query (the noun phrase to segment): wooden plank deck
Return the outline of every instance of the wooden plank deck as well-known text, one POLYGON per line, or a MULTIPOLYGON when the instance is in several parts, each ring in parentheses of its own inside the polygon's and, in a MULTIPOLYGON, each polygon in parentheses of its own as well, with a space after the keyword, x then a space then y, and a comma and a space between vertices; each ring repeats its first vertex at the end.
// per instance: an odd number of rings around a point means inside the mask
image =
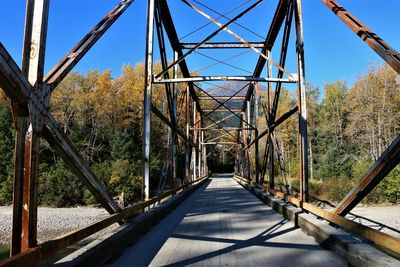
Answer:
POLYGON ((348 266, 345 262, 337 255, 320 247, 312 237, 308 236, 299 229, 294 227, 293 223, 285 219, 244 189, 233 180, 231 175, 212 177, 209 183, 207 183, 145 235, 135 245, 124 250, 123 255, 113 263, 106 266, 294 266, 348 266))

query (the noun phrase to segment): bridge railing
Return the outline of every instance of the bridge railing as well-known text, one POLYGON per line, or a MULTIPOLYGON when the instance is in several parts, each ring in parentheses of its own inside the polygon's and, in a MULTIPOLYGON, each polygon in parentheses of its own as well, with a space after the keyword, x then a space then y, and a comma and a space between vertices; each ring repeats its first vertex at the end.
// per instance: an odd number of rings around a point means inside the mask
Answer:
POLYGON ((281 199, 290 203, 297 207, 302 208, 304 211, 309 212, 329 222, 369 240, 377 245, 395 253, 395 254, 400 255, 400 239, 386 233, 377 230, 337 214, 333 211, 327 210, 308 202, 302 201, 296 196, 288 194, 275 188, 271 188, 267 185, 260 185, 240 176, 234 175, 235 179, 242 184, 248 184, 269 193, 274 196, 281 198, 281 199))
POLYGON ((122 209, 120 212, 112 214, 105 218, 89 225, 62 235, 52 240, 43 243, 26 251, 0 262, 0 266, 3 267, 14 266, 12 267, 20 266, 22 267, 33 266, 45 259, 70 246, 86 238, 111 225, 131 218, 149 209, 153 206, 165 201, 170 197, 184 190, 190 186, 199 183, 207 178, 209 176, 204 176, 200 178, 192 181, 187 184, 182 185, 175 188, 150 199, 122 209))

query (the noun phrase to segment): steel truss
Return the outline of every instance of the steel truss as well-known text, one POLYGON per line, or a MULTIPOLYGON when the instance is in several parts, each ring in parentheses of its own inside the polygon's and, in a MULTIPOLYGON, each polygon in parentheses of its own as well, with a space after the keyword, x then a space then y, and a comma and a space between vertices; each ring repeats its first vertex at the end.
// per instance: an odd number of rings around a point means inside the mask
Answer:
MULTIPOLYGON (((208 174, 207 159, 207 147, 213 145, 230 146, 226 151, 235 155, 235 174, 263 188, 267 170, 269 179, 267 189, 274 194, 281 195, 275 188, 273 163, 276 154, 281 162, 279 148, 274 136, 274 129, 296 113, 298 118, 300 185, 298 197, 294 197, 288 183, 288 191, 283 196, 289 201, 336 224, 343 226, 347 224, 344 216, 372 190, 400 161, 400 134, 359 182, 341 202, 335 212, 319 211, 308 202, 308 151, 303 29, 301 0, 280 0, 278 4, 267 35, 264 42, 247 41, 228 28, 264 0, 258 0, 224 24, 215 19, 187 0, 180 1, 219 27, 200 42, 180 42, 169 7, 166 0, 147 0, 147 27, 145 67, 143 158, 143 203, 121 210, 68 138, 63 132, 49 110, 49 104, 52 92, 126 9, 132 4, 134 0, 122 0, 45 76, 43 72, 49 4, 50 0, 27 0, 22 69, 21 70, 0 42, 0 86, 10 99, 16 132, 15 143, 15 161, 13 203, 13 221, 11 251, 12 258, 0 262, 2 266, 23 266, 34 265, 42 259, 74 243, 115 222, 120 222, 166 197, 198 181, 208 174), (93 194, 101 205, 113 216, 53 241, 37 245, 37 204, 39 148, 40 138, 44 138, 93 194), (224 76, 193 76, 189 70, 186 60, 197 49, 250 49, 259 55, 251 76, 228 75, 224 76), (169 152, 167 169, 171 168, 173 189, 151 199, 150 177, 151 117, 152 113, 164 122, 170 129, 168 141, 169 152), (212 95, 201 87, 202 82, 217 81, 245 81, 246 94, 212 95), (297 83, 298 104, 276 119, 282 83, 297 83), (168 107, 168 116, 152 103, 153 84, 164 84, 168 107), (285 68, 290 35, 293 27, 295 32, 297 73, 290 73, 285 68), (272 60, 271 51, 282 28, 283 34, 278 64, 272 60), (211 39, 223 31, 230 33, 239 42, 212 42, 211 39), (162 71, 154 74, 154 43, 160 51, 162 71), (184 177, 177 177, 179 147, 184 153, 184 177), (259 107, 260 103, 267 123, 267 130, 258 132, 259 107), (266 137, 268 141, 261 160, 259 157, 259 140, 266 137), (232 109, 227 105, 227 101, 242 101, 241 109, 232 109), (267 83, 268 92, 262 97, 259 83, 267 83), (207 101, 215 102, 218 106, 211 109, 201 107, 207 101), (238 127, 227 127, 225 123, 234 119, 239 121, 238 127), (185 129, 179 129, 179 114, 184 117, 185 129), (185 83, 185 92, 179 92, 177 83, 185 83), (278 68, 277 77, 272 77, 272 67, 278 68), (215 119, 211 115, 217 113, 223 114, 222 118, 215 119), (260 77, 263 69, 267 69, 267 77, 260 77), (209 135, 210 131, 221 133, 218 137, 209 135), (167 46, 171 47, 173 55, 167 55, 167 46), (254 145, 254 156, 251 150, 254 145), (273 84, 275 89, 272 95, 273 84)), ((334 0, 320 0, 390 65, 400 74, 400 58, 399 54, 334 0)), ((365 237, 400 254, 399 242, 381 233, 375 233, 353 223, 350 228, 357 232, 368 233, 365 237)))

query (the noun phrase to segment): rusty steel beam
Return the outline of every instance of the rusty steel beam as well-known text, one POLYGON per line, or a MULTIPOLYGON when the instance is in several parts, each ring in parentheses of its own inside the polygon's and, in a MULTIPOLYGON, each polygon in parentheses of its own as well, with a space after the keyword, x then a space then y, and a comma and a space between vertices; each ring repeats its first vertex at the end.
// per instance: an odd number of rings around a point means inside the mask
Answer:
POLYGON ((123 0, 115 6, 88 34, 66 55, 60 61, 45 77, 44 81, 49 84, 51 90, 53 90, 67 75, 73 68, 84 56, 93 46, 100 38, 111 26, 124 12, 128 7, 132 4, 133 0, 123 0))
POLYGON ((391 66, 396 72, 400 74, 400 54, 382 39, 368 27, 361 22, 336 1, 334 0, 320 0, 331 10, 356 34, 371 48, 391 66))
POLYGON ((298 137, 299 135, 300 173, 300 200, 308 202, 308 180, 309 176, 308 151, 308 144, 307 121, 306 89, 305 72, 304 49, 303 23, 302 14, 302 0, 293 0, 294 6, 295 25, 296 33, 296 50, 298 73, 298 96, 299 118, 298 137))
MULTIPOLYGON (((249 47, 241 42, 208 42, 204 43, 199 46, 198 45, 198 43, 180 43, 181 49, 194 49, 197 45, 197 49, 235 49, 244 48, 248 49, 249 47)), ((264 48, 265 44, 262 42, 249 42, 253 47, 258 48, 264 48)))
POLYGON ((198 130, 202 130, 207 131, 205 130, 212 131, 216 131, 225 130, 229 131, 238 130, 255 130, 252 128, 237 127, 227 126, 219 126, 219 128, 203 128, 201 127, 191 128, 191 130, 198 131, 198 130))
POLYGON ((228 96, 199 96, 199 99, 202 100, 224 100, 228 99, 233 101, 234 100, 242 100, 246 98, 243 96, 232 96, 234 97, 228 96))
POLYGON ((29 115, 27 107, 31 88, 31 86, 28 80, 24 75, 2 44, 0 42, 0 86, 4 92, 10 99, 13 103, 13 105, 18 106, 19 110, 25 115, 29 115))
POLYGON ((46 140, 63 160, 64 162, 73 172, 87 187, 95 197, 98 202, 111 214, 119 211, 120 208, 107 191, 103 184, 101 183, 73 145, 68 138, 63 132, 54 118, 48 113, 46 119, 46 124, 43 130, 43 136, 46 140))
MULTIPOLYGON (((44 115, 43 118, 45 124, 44 131, 45 138, 49 141, 50 138, 55 140, 55 143, 64 143, 58 151, 63 151, 62 153, 68 156, 75 163, 73 165, 86 166, 77 151, 73 152, 74 148, 68 138, 63 134, 54 118, 50 114, 44 107, 44 103, 29 94, 32 87, 27 79, 8 53, 0 43, 0 86, 9 98, 22 107, 28 104, 29 101, 34 101, 35 105, 43 107, 41 109, 44 115), (46 127, 50 130, 54 136, 46 138, 46 127)), ((93 179, 86 177, 86 174, 90 171, 89 167, 78 168, 81 173, 78 178, 84 179, 83 182, 93 183, 93 186, 89 188, 93 194, 100 196, 102 200, 100 203, 104 204, 108 203, 112 203, 112 204, 104 206, 109 212, 115 212, 118 206, 112 198, 111 199, 107 196, 103 196, 101 192, 92 191, 103 186, 96 177, 92 177, 93 179)), ((69 166, 72 166, 68 162, 64 162, 69 166)))
POLYGON ((220 81, 240 81, 257 82, 261 82, 292 83, 296 83, 297 81, 296 77, 295 76, 291 76, 287 79, 281 78, 266 78, 262 77, 244 76, 192 76, 187 78, 167 79, 158 79, 154 80, 155 85, 156 84, 167 83, 176 83, 197 82, 220 81))
MULTIPOLYGON (((168 61, 166 51, 164 36, 160 14, 159 10, 156 7, 155 12, 155 22, 158 41, 158 44, 160 55, 161 60, 162 68, 166 68, 168 64, 168 61)), ((167 83, 165 83, 165 89, 167 100, 167 104, 169 112, 170 118, 170 120, 175 126, 176 122, 174 115, 174 112, 172 106, 172 101, 173 103, 171 92, 171 84, 167 83)), ((169 79, 169 74, 168 72, 163 75, 164 79, 169 79)))
MULTIPOLYGON (((293 1, 291 1, 288 6, 287 8, 287 12, 284 29, 281 47, 280 61, 279 64, 283 67, 285 67, 286 61, 287 52, 289 43, 291 29, 292 25, 293 13, 294 9, 293 5, 293 1)), ((274 96, 271 110, 270 111, 269 117, 269 122, 272 123, 275 121, 278 108, 280 92, 281 91, 282 83, 276 83, 275 93, 274 96)), ((284 73, 280 70, 278 70, 277 78, 282 78, 284 73)), ((272 72, 272 69, 270 69, 269 72, 272 72)))
POLYGON ((223 142, 219 141, 221 142, 206 142, 202 144, 205 145, 216 145, 220 144, 225 145, 236 145, 239 143, 233 142, 223 142))
POLYGON ((21 252, 22 221, 22 214, 23 206, 22 202, 23 194, 23 180, 24 160, 25 136, 27 128, 29 122, 29 118, 25 116, 20 116, 13 114, 14 120, 15 133, 14 168, 13 193, 13 214, 12 231, 12 235, 10 247, 10 255, 12 256, 17 254, 21 252))
MULTIPOLYGON (((13 110, 15 117, 16 128, 19 127, 19 132, 16 137, 16 153, 22 153, 19 155, 15 154, 15 168, 22 168, 22 172, 18 170, 14 170, 14 181, 16 188, 14 189, 13 204, 13 222, 12 240, 9 254, 13 255, 26 251, 37 244, 37 207, 39 156, 39 150, 41 129, 43 124, 43 115, 32 99, 31 97, 28 102, 29 117, 25 115, 19 116, 19 111, 17 105, 12 104, 13 110), (26 124, 21 126, 21 122, 26 124)), ((31 86, 29 91, 42 101, 45 90, 43 87, 43 76, 49 5, 49 0, 37 0, 33 1, 27 1, 26 12, 22 67, 22 72, 27 79, 31 86)))
MULTIPOLYGON (((169 41, 173 50, 177 52, 179 58, 181 58, 183 55, 182 49, 180 47, 179 37, 178 37, 172 18, 168 5, 166 0, 161 0, 156 2, 156 7, 159 9, 166 34, 167 34, 169 41)), ((189 92, 192 99, 196 104, 197 108, 202 114, 202 110, 198 100, 198 97, 193 87, 193 83, 189 82, 188 84, 189 88, 189 92)), ((187 65, 185 60, 180 60, 179 65, 183 77, 190 77, 190 73, 187 65)))
POLYGON ((206 112, 210 112, 210 114, 214 112, 229 112, 234 113, 243 112, 239 109, 205 109, 202 111, 206 112))
POLYGON ((355 206, 363 200, 365 196, 375 188, 400 162, 400 133, 383 153, 380 157, 370 168, 359 181, 354 186, 337 206, 334 213, 344 216, 348 214, 355 206))
POLYGON ((190 172, 191 152, 191 147, 189 141, 188 141, 190 137, 190 92, 189 85, 186 85, 185 98, 185 124, 186 136, 185 157, 185 179, 187 183, 191 180, 190 177, 190 172))

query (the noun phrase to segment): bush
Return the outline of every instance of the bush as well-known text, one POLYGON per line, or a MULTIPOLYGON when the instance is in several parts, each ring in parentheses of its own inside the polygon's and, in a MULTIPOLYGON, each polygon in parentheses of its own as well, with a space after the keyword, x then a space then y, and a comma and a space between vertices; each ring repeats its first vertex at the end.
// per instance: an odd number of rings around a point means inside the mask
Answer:
POLYGON ((40 174, 39 181, 39 204, 60 207, 79 205, 83 205, 83 193, 84 189, 82 184, 75 175, 74 175, 66 168, 62 162, 58 162, 53 166, 49 166, 46 164, 41 164, 39 169, 42 170, 40 174))

